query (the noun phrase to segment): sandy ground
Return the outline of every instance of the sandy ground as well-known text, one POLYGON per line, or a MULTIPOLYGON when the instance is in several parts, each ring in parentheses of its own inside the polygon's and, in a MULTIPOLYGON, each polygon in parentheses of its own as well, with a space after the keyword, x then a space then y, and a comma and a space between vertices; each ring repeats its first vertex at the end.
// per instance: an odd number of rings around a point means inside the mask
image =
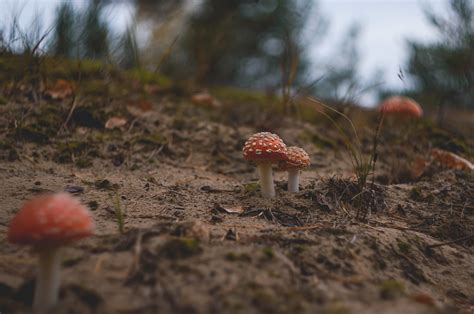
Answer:
MULTIPOLYGON (((127 114, 128 123, 119 129, 109 130, 85 123, 83 117, 90 118, 94 116, 80 106, 64 129, 60 129, 69 107, 65 101, 54 132, 46 139, 28 130, 27 126, 42 125, 51 107, 31 107, 27 100, 2 106, 2 150, 0 165, 0 313, 29 313, 34 283, 35 256, 30 249, 7 243, 5 237, 9 222, 24 201, 39 193, 66 190, 76 195, 91 208, 96 227, 96 235, 63 250, 63 273, 60 302, 54 312, 60 313, 457 313, 472 313, 474 306, 474 286, 473 223, 474 183, 469 173, 430 166, 409 180, 392 179, 394 144, 390 146, 390 137, 383 138, 375 185, 369 184, 361 209, 367 215, 366 219, 356 219, 355 195, 350 162, 345 151, 325 125, 283 123, 274 129, 288 144, 303 146, 311 155, 312 165, 302 176, 300 193, 286 192, 286 173, 276 170, 277 197, 270 200, 260 198, 255 168, 242 159, 241 150, 244 140, 259 128, 248 126, 235 126, 215 118, 185 100, 163 98, 154 99, 152 109, 142 116, 127 114), (303 138, 301 133, 323 135, 335 143, 336 147, 323 147, 303 138), (25 124, 19 128, 13 121, 22 112, 26 112, 25 124), (123 216, 122 233, 117 219, 119 210, 123 216)), ((100 123, 121 110, 120 104, 113 104, 100 111, 100 123)), ((401 152, 418 145, 418 153, 429 146, 416 143, 401 147, 401 152)))

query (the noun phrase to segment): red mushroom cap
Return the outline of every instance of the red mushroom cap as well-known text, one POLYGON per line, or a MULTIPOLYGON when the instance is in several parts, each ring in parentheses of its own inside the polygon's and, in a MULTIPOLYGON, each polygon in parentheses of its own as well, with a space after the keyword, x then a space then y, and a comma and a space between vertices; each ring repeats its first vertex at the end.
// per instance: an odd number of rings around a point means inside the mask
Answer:
POLYGON ((246 160, 250 160, 259 163, 276 163, 287 158, 286 155, 286 146, 282 140, 278 135, 268 132, 261 132, 253 135, 246 141, 243 150, 243 155, 246 160))
POLYGON ((294 169, 302 169, 308 167, 310 164, 310 158, 308 154, 307 154, 305 150, 299 147, 292 146, 287 148, 287 160, 283 161, 279 164, 279 168, 283 170, 294 169))
POLYGON ((379 110, 384 112, 384 114, 389 115, 400 115, 405 116, 420 117, 423 115, 423 111, 420 105, 414 100, 410 98, 402 96, 393 96, 384 100, 379 106, 379 110))
POLYGON ((88 209, 83 205, 77 199, 66 193, 59 193, 55 194, 47 194, 38 196, 26 202, 11 222, 7 236, 9 242, 17 244, 40 246, 58 246, 69 243, 90 235, 93 233, 93 223, 88 209))

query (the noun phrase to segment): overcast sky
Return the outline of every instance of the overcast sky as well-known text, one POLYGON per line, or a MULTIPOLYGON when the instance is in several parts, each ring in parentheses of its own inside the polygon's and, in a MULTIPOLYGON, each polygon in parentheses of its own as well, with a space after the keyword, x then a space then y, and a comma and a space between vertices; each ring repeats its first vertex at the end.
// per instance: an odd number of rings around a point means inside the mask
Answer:
POLYGON ((330 21, 330 27, 328 37, 323 46, 323 53, 327 54, 333 51, 330 47, 339 42, 341 37, 351 24, 355 22, 360 23, 362 27, 359 46, 362 57, 361 72, 365 77, 369 77, 378 67, 385 72, 385 85, 397 87, 404 87, 404 83, 400 81, 397 74, 404 65, 406 58, 406 39, 414 39, 425 41, 430 41, 436 37, 436 31, 430 27, 425 18, 423 9, 428 6, 441 14, 448 4, 448 0, 320 0, 320 8, 330 21))
MULTIPOLYGON (((428 41, 436 37, 436 33, 428 24, 423 13, 423 8, 432 7, 435 11, 440 12, 447 6, 448 0, 319 0, 319 8, 324 16, 329 19, 329 32, 322 43, 313 49, 312 54, 321 55, 328 57, 334 50, 334 46, 341 41, 344 34, 352 23, 359 23, 362 28, 358 45, 361 53, 361 74, 368 79, 378 67, 385 72, 385 84, 390 87, 403 87, 404 83, 399 80, 397 74, 404 65, 406 58, 406 38, 428 41)), ((0 18, 3 25, 11 16, 11 9, 23 8, 22 19, 22 24, 28 24, 35 12, 40 12, 44 18, 46 25, 51 25, 55 9, 62 0, 0 0, 1 6, 0 18)), ((132 14, 131 6, 122 4, 112 11, 110 22, 115 30, 124 29, 132 14)), ((74 0, 73 3, 84 3, 85 0, 74 0)), ((365 97, 366 101, 370 102, 370 98, 365 97)))

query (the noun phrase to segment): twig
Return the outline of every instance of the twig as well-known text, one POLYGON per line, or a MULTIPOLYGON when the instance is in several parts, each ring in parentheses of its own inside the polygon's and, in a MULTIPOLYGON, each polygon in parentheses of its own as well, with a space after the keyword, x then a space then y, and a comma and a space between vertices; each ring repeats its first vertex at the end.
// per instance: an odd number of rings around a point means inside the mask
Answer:
POLYGON ((439 243, 426 246, 429 248, 433 248, 438 247, 455 243, 460 242, 474 238, 474 235, 471 235, 467 236, 453 240, 439 243))
POLYGON ((327 227, 327 226, 320 224, 316 224, 318 225, 304 226, 299 227, 299 226, 293 227, 289 227, 285 230, 290 231, 303 231, 310 230, 327 227))
POLYGON ((65 121, 58 131, 58 134, 64 129, 66 128, 68 123, 72 116, 77 105, 77 97, 78 96, 74 95, 72 105, 68 115, 65 121))
POLYGON ((133 277, 139 268, 140 256, 142 251, 142 247, 141 242, 142 242, 143 234, 142 230, 139 230, 138 233, 133 250, 133 256, 132 263, 129 270, 127 277, 129 278, 133 277))

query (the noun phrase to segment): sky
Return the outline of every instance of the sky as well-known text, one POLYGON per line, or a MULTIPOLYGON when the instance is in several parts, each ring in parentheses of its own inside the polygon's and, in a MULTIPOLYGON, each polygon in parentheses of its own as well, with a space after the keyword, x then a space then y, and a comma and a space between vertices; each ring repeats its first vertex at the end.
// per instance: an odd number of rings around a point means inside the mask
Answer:
MULTIPOLYGON (((423 13, 423 8, 430 7, 437 12, 442 12, 447 6, 448 0, 318 0, 319 9, 329 21, 329 27, 328 32, 321 43, 312 48, 311 54, 316 58, 329 59, 334 52, 334 48, 341 40, 347 30, 354 22, 361 25, 360 40, 358 44, 361 55, 360 73, 364 79, 370 79, 376 70, 380 69, 385 74, 383 84, 388 87, 403 88, 409 83, 401 81, 398 77, 399 70, 403 68, 407 57, 406 52, 406 39, 413 39, 424 41, 429 41, 437 37, 435 30, 428 25, 423 13)), ((39 12, 43 17, 46 25, 50 25, 54 16, 55 9, 62 0, 0 0, 1 5, 4 9, 0 14, 0 24, 2 25, 10 19, 12 10, 22 9, 21 23, 27 27, 35 13, 39 12)), ((125 29, 133 14, 133 7, 122 2, 110 13, 109 22, 114 30, 120 31, 125 29)), ((366 94, 363 101, 369 106, 375 101, 374 95, 366 94)), ((76 4, 82 4, 86 0, 72 0, 76 4)))
MULTIPOLYGON (((398 77, 399 70, 404 68, 404 64, 407 59, 406 51, 406 40, 411 39, 428 42, 436 38, 436 31, 428 23, 424 15, 424 8, 429 7, 438 12, 442 13, 449 3, 445 0, 323 0, 319 0, 319 7, 322 12, 329 20, 329 33, 322 46, 318 46, 313 53, 316 55, 321 54, 328 56, 333 51, 332 47, 339 42, 352 23, 359 23, 362 27, 360 37, 359 47, 362 57, 360 70, 363 77, 370 78, 378 67, 385 73, 383 82, 385 86, 403 88, 409 83, 401 81, 398 77)), ((374 101, 373 97, 367 97, 369 104, 374 101)))

